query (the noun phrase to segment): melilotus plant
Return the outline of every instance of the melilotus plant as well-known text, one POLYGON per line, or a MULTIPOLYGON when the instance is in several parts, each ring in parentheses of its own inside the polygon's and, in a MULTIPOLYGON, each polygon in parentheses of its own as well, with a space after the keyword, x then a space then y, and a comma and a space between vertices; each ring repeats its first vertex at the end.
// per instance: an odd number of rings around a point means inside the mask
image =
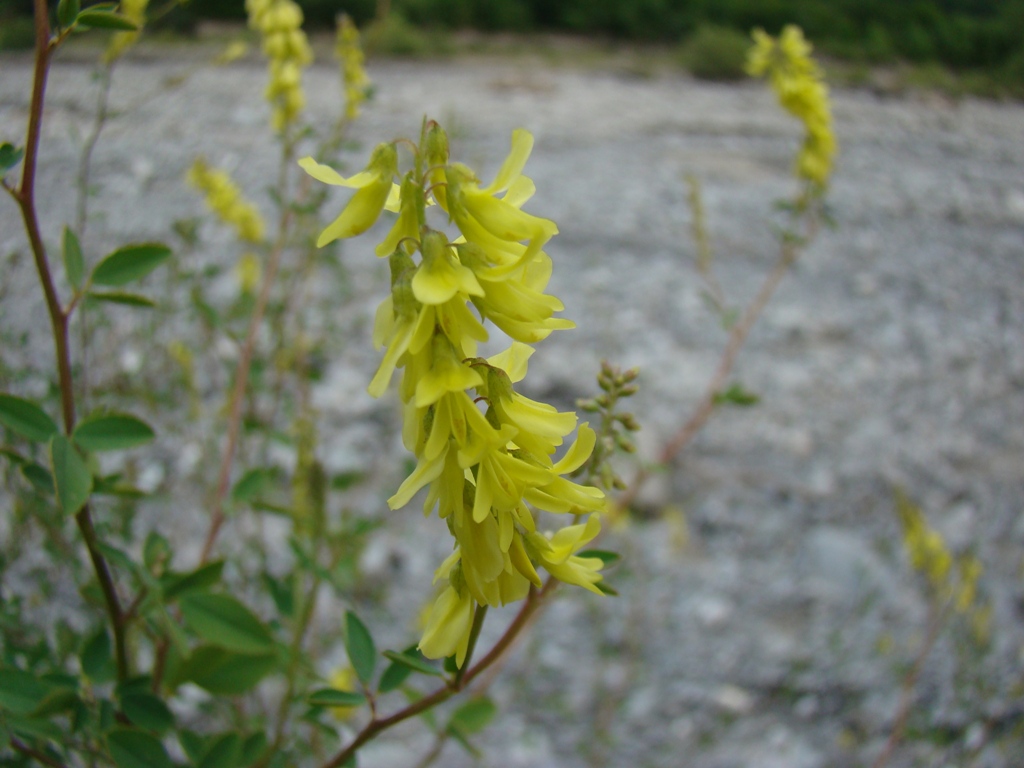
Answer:
MULTIPOLYGON (((471 737, 495 715, 484 676, 520 637, 558 583, 581 587, 599 597, 614 593, 604 575, 615 554, 589 547, 600 533, 603 514, 624 517, 651 464, 627 484, 618 474, 639 424, 621 405, 637 391, 638 373, 602 365, 597 395, 579 404, 594 425, 518 392, 536 345, 552 333, 573 327, 557 297, 545 292, 556 261, 546 251, 558 229, 553 221, 526 210, 535 187, 524 171, 534 140, 527 130, 514 130, 509 154, 489 183, 457 159, 441 124, 423 118, 418 137, 378 144, 361 171, 345 176, 348 127, 370 94, 357 31, 340 18, 336 50, 341 65, 343 106, 333 126, 307 125, 302 74, 314 58, 293 0, 247 0, 249 19, 269 63, 265 96, 280 153, 274 217, 266 217, 225 170, 197 157, 184 181, 204 197, 217 225, 234 231, 237 293, 215 298, 206 284, 224 266, 187 263, 201 247, 200 222, 176 222, 180 253, 161 243, 129 243, 97 259, 87 232, 90 156, 107 119, 112 67, 136 39, 147 15, 145 0, 80 8, 78 0, 35 0, 35 68, 25 140, 0 146, 3 187, 20 211, 50 323, 55 358, 52 397, 28 397, 12 376, 0 392, 0 440, 12 542, 29 535, 41 540, 50 565, 8 586, 20 552, 7 544, 0 560, 0 757, 9 765, 225 768, 354 765, 359 748, 397 724, 421 714, 437 738, 421 765, 436 759, 448 738, 472 750, 471 737), (361 235, 390 213, 394 222, 374 252, 391 267, 371 336, 383 355, 368 392, 383 397, 396 377, 404 442, 416 465, 386 500, 396 510, 417 497, 451 534, 451 554, 439 564, 422 632, 402 648, 380 652, 367 618, 375 591, 358 577, 359 552, 368 534, 383 521, 352 514, 338 498, 361 477, 329 474, 320 460, 320 427, 309 389, 339 329, 309 320, 307 300, 319 279, 345 280, 330 243, 361 235), (145 394, 115 389, 101 371, 87 378, 86 346, 108 330, 103 322, 83 323, 83 311, 102 321, 104 312, 174 312, 176 337, 152 344, 153 392, 167 396, 159 432, 181 454, 188 429, 199 432, 200 453, 218 460, 193 462, 208 523, 187 542, 172 542, 159 526, 137 535, 133 513, 151 502, 131 468, 105 473, 102 453, 138 451, 157 431, 139 415, 145 394), (53 55, 72 33, 90 28, 114 30, 102 60, 96 121, 81 150, 77 220, 58 234, 41 230, 36 184, 47 77, 53 55), (289 570, 271 567, 263 518, 285 524, 289 570), (490 648, 478 648, 489 608, 517 605, 490 648), (355 190, 336 218, 324 227, 320 214, 329 199, 324 184, 355 190), (159 268, 168 287, 159 303, 136 285, 159 268), (485 358, 477 352, 494 327, 510 339, 510 347, 485 358), (76 605, 59 605, 54 584, 74 582, 81 597, 76 605), (285 469, 273 465, 272 448, 284 444, 295 458, 285 469), (441 719, 429 712, 455 696, 463 700, 441 719), (58 281, 52 243, 58 240, 64 276, 58 281), (223 341, 233 354, 210 354, 223 341)), ((706 394, 657 461, 668 465, 721 404, 749 402, 750 396, 729 380, 736 355, 776 286, 818 228, 835 151, 826 87, 799 30, 790 26, 778 40, 756 32, 748 70, 764 76, 805 129, 777 265, 747 309, 733 310, 715 280, 694 184, 694 218, 703 274, 731 335, 706 394)), ((196 497, 184 481, 164 498, 196 497)), ((222 64, 241 54, 235 43, 217 59, 222 64)))

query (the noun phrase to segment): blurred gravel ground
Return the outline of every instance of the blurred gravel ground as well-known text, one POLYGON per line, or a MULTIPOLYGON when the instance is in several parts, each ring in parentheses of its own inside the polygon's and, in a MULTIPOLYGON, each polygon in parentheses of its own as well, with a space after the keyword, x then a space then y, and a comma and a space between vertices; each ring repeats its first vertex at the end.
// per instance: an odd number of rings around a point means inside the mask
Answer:
MULTIPOLYGON (((914 740, 896 753, 891 766, 1022 766, 1022 722, 1000 719, 1021 704, 1024 642, 1024 107, 968 100, 888 99, 846 90, 833 94, 841 154, 831 199, 837 227, 822 234, 783 285, 741 357, 736 379, 762 398, 757 408, 722 411, 676 464, 646 489, 642 520, 607 539, 628 557, 613 581, 623 597, 600 601, 563 590, 491 688, 506 714, 479 740, 493 768, 607 766, 835 768, 870 764, 887 734, 899 700, 899 676, 925 632, 925 603, 901 552, 892 491, 902 486, 957 551, 973 550, 985 564, 984 591, 994 604, 994 647, 976 669, 993 687, 976 689, 960 675, 953 644, 941 640, 924 668, 914 740)), ((448 62, 371 62, 377 94, 355 131, 366 152, 376 141, 416 133, 424 113, 441 121, 452 135, 453 153, 488 176, 497 168, 515 126, 532 130, 537 144, 527 169, 539 189, 528 209, 558 221, 552 289, 579 327, 542 343, 531 365, 532 394, 567 405, 588 393, 600 359, 643 369, 637 408, 649 457, 682 421, 714 369, 725 335, 702 301, 693 261, 684 175, 701 178, 720 280, 736 306, 752 295, 774 259, 771 202, 792 192, 789 170, 799 131, 758 84, 716 86, 666 74, 647 78, 519 60, 472 59, 448 62)), ((97 149, 91 241, 96 252, 131 239, 167 239, 171 221, 200 214, 201 203, 182 181, 197 154, 233 169, 239 183, 262 201, 277 172, 263 104, 264 68, 256 61, 194 72, 182 87, 168 88, 168 79, 193 70, 187 53, 175 58, 126 61, 116 72, 115 118, 97 149)), ((394 419, 394 404, 372 402, 361 392, 376 359, 367 338, 349 343, 360 369, 334 368, 317 394, 330 469, 395 467, 397 440, 378 426, 394 419)), ((75 159, 95 98, 88 66, 57 62, 49 86, 39 189, 44 229, 52 242, 71 219, 75 159)), ((392 580, 394 601, 417 605, 444 543, 422 544, 439 526, 412 510, 372 543, 365 562, 369 573, 392 580)), ((27 258, 17 210, 0 202, 0 253, 5 300, 0 323, 42 327, 45 321, 27 258)), ((370 234, 344 251, 358 299, 340 312, 368 319, 386 283, 370 234)), ((22 57, 0 60, 0 140, 17 140, 25 128, 30 64, 22 57)), ((410 728, 362 755, 361 766, 411 766, 424 745, 420 731, 410 728)), ((340 92, 333 66, 322 65, 307 73, 311 119, 325 124, 335 116, 340 92)), ((471 764, 450 745, 440 764, 471 764)), ((42 336, 26 354, 51 355, 42 336)))

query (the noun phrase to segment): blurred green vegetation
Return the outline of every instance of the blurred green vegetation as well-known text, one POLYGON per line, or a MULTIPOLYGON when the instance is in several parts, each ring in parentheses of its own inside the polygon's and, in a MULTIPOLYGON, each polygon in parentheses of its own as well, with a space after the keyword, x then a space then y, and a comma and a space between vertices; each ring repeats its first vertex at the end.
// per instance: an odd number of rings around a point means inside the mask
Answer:
MULTIPOLYGON (((518 32, 562 32, 636 41, 682 43, 699 39, 698 29, 729 29, 745 33, 757 26, 775 35, 786 24, 797 23, 820 52, 849 61, 867 64, 911 63, 941 66, 957 72, 982 72, 1008 85, 1024 85, 1024 0, 299 0, 310 28, 332 25, 336 14, 344 10, 361 26, 373 20, 385 8, 400 17, 394 27, 406 41, 413 39, 401 25, 404 20, 416 27, 441 31, 463 29, 518 32)), ((244 0, 191 0, 173 14, 193 22, 202 19, 244 19, 244 0)), ((7 27, 14 17, 30 13, 32 0, 0 0, 0 18, 7 27)))

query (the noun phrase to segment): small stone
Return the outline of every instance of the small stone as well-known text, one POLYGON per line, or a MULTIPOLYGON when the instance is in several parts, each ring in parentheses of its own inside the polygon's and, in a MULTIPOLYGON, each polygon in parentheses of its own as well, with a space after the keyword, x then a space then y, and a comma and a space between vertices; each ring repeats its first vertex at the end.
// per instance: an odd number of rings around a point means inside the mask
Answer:
POLYGON ((733 685, 729 684, 720 687, 712 695, 713 702, 722 709, 733 714, 740 715, 748 714, 753 708, 755 702, 753 696, 743 689, 733 685))

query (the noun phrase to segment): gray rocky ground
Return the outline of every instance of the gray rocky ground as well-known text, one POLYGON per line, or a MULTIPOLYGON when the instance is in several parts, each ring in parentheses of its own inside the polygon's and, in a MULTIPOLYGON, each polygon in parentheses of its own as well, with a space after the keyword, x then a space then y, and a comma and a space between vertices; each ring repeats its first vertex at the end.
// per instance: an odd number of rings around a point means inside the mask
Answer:
MULTIPOLYGON (((563 590, 491 688, 505 714, 481 739, 484 765, 502 767, 652 766, 817 768, 868 765, 888 733, 899 702, 901 676, 926 631, 925 599, 901 552, 893 489, 904 488, 957 551, 974 551, 985 564, 984 593, 995 609, 991 651, 964 660, 947 632, 923 668, 909 742, 890 761, 893 766, 1023 766, 1024 580, 1024 106, 920 97, 888 99, 859 91, 833 95, 841 155, 830 199, 837 227, 823 232, 779 290, 741 358, 735 377, 762 399, 756 408, 723 410, 674 465, 645 490, 642 519, 608 539, 628 560, 613 579, 623 596, 601 600, 563 590)), ((601 358, 643 370, 637 407, 648 457, 687 415, 714 369, 726 336, 704 304, 693 261, 684 175, 701 178, 720 282, 737 306, 751 296, 774 259, 771 202, 792 192, 789 169, 799 130, 759 84, 707 85, 674 73, 644 77, 597 68, 549 67, 531 59, 476 59, 445 62, 373 62, 377 95, 355 131, 362 145, 415 132, 424 113, 448 126, 456 154, 489 175, 505 153, 512 128, 527 127, 537 138, 528 170, 539 190, 529 209, 558 221, 552 289, 579 327, 542 343, 531 365, 533 394, 568 404, 586 394, 601 358)), ((112 122, 97 150, 92 238, 113 245, 129 239, 167 238, 171 222, 201 212, 182 175, 198 153, 229 167, 248 190, 262 190, 276 174, 261 96, 266 72, 257 61, 196 71, 181 88, 168 89, 166 79, 191 68, 183 56, 129 60, 117 69, 115 106, 132 112, 112 122)), ((394 464, 399 441, 378 426, 393 421, 394 405, 370 401, 362 389, 376 357, 364 337, 349 344, 358 368, 336 365, 316 393, 329 468, 381 470, 394 464)), ((94 94, 88 65, 58 62, 51 76, 39 190, 51 239, 72 215, 73 165, 94 94)), ((410 511, 372 541, 364 559, 368 571, 394 580, 394 602, 414 604, 445 545, 437 524, 410 511)), ((26 249, 15 207, 0 203, 5 324, 41 318, 27 261, 7 258, 26 249)), ((18 139, 25 124, 29 60, 0 58, 0 140, 18 139)), ((357 297, 343 312, 368 318, 386 279, 367 237, 345 250, 357 297)), ((365 751, 361 766, 413 766, 424 737, 414 726, 365 751)), ((332 120, 339 98, 334 68, 323 64, 306 75, 312 121, 332 120)), ((447 747, 440 765, 469 764, 454 745, 447 747)))

